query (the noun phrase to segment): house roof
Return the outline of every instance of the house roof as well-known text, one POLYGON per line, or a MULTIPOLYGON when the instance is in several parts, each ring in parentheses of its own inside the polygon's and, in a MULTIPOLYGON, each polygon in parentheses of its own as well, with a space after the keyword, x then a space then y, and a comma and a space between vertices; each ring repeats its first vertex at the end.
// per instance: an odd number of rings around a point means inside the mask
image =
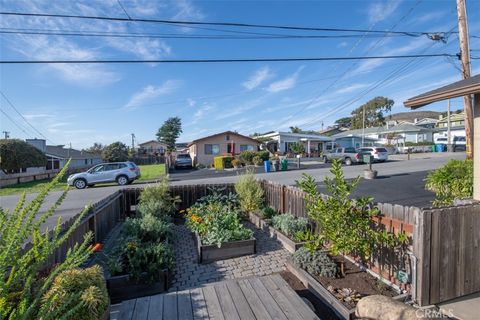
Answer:
MULTIPOLYGON (((361 135, 347 135, 349 136, 344 136, 335 138, 335 140, 334 141, 339 139, 350 138, 355 138, 362 139, 362 137, 361 135)), ((378 139, 366 137, 363 137, 364 140, 376 141, 378 139)))
POLYGON ((331 137, 323 135, 317 134, 305 134, 301 133, 283 132, 274 132, 267 134, 260 136, 261 137, 272 137, 280 135, 283 136, 295 137, 295 138, 311 140, 326 141, 331 141, 332 139, 331 137))
POLYGON ((165 144, 156 140, 151 140, 141 143, 139 143, 138 146, 142 146, 147 144, 154 143, 160 144, 165 146, 165 144))
POLYGON ((359 136, 373 134, 395 133, 402 132, 431 132, 434 130, 423 127, 418 126, 408 123, 401 123, 394 126, 369 127, 371 128, 349 130, 332 136, 334 138, 359 135, 359 136))
POLYGON ((259 144, 261 143, 257 140, 247 136, 239 134, 239 133, 231 131, 227 131, 223 132, 215 134, 197 139, 194 140, 188 144, 188 147, 201 141, 215 137, 223 135, 231 135, 238 136, 243 138, 248 139, 257 144, 259 144))
POLYGON ((69 149, 65 148, 62 146, 55 146, 47 145, 46 148, 45 152, 47 156, 53 156, 59 158, 66 159, 70 158, 75 159, 89 159, 100 158, 101 160, 101 156, 94 154, 74 149, 69 149))
POLYGON ((474 76, 467 79, 462 80, 416 96, 405 101, 404 104, 407 108, 415 109, 419 108, 431 103, 448 99, 470 95, 476 93, 480 93, 480 74, 474 76))

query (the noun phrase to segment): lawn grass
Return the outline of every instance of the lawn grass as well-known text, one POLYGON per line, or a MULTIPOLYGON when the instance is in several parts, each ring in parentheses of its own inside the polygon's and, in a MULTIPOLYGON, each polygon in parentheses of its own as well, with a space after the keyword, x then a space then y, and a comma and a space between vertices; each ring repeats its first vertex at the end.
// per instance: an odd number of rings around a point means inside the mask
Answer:
POLYGON ((155 164, 151 165, 139 165, 141 175, 140 179, 139 179, 134 182, 139 183, 145 181, 159 179, 165 175, 165 164, 155 164))
MULTIPOLYGON (((46 179, 44 180, 34 181, 17 184, 0 188, 0 196, 12 195, 16 194, 20 194, 24 192, 31 193, 37 193, 47 184, 52 180, 50 179, 46 179)), ((142 183, 149 180, 155 180, 160 178, 165 175, 165 164, 155 164, 153 165, 140 165, 141 175, 140 179, 136 180, 135 179, 135 183, 142 183)), ((66 183, 67 176, 63 177, 60 183, 53 188, 52 191, 59 191, 65 189, 66 183)), ((106 183, 104 184, 98 184, 106 186, 111 185, 113 186, 118 184, 114 183, 106 183)))

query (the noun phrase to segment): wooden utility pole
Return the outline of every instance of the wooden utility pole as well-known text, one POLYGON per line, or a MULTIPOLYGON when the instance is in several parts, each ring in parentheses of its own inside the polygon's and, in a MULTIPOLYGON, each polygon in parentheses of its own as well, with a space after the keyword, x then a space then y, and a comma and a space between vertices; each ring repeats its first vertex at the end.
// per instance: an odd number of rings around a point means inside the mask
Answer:
MULTIPOLYGON (((457 0, 458 27, 459 31, 460 49, 460 54, 462 69, 462 78, 466 79, 471 77, 470 55, 469 46, 469 41, 466 9, 465 0, 457 0)), ((465 134, 466 132, 466 155, 468 159, 472 159, 473 155, 473 106, 472 97, 467 94, 464 98, 465 134)))

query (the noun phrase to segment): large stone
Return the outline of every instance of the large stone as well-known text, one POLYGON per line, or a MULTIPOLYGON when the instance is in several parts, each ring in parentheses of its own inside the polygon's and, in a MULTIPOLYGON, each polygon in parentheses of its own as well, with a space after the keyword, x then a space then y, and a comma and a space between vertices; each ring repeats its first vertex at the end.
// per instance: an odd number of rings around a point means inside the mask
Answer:
POLYGON ((409 320, 418 319, 416 313, 416 309, 401 302, 392 299, 392 298, 380 295, 373 295, 362 298, 357 304, 355 312, 356 316, 361 319, 384 320, 409 320))

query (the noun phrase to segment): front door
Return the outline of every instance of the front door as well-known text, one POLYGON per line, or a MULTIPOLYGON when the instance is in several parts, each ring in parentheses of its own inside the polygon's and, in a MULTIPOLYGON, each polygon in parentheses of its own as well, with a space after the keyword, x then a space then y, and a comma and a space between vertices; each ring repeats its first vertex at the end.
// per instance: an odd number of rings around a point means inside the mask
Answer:
POLYGON ((235 143, 228 143, 227 146, 227 153, 232 154, 233 157, 235 154, 235 143))

